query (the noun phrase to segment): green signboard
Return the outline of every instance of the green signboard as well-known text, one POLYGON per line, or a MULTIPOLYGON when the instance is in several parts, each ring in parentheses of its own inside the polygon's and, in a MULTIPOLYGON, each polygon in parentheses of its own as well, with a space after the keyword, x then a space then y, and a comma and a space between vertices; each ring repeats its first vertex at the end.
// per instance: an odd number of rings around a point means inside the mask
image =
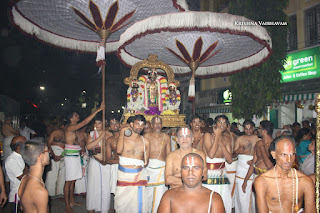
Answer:
POLYGON ((286 70, 281 72, 282 76, 282 82, 289 82, 310 79, 315 78, 319 78, 320 76, 320 67, 319 65, 320 61, 319 56, 320 58, 320 47, 316 47, 316 48, 309 49, 290 54, 287 55, 286 63, 284 65, 284 69, 286 70))

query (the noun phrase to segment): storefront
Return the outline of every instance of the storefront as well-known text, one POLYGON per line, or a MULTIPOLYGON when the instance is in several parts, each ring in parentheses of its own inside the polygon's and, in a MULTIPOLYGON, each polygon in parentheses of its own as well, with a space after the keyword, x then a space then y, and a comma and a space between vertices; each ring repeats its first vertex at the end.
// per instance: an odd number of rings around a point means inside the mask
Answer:
POLYGON ((282 100, 274 105, 271 111, 271 116, 275 123, 277 123, 279 128, 283 127, 283 125, 290 124, 297 122, 301 123, 304 120, 312 121, 316 117, 316 113, 314 111, 314 103, 318 93, 320 92, 320 46, 293 53, 287 55, 287 60, 285 66, 284 64, 285 71, 281 72, 283 81, 281 85, 283 96, 282 100))

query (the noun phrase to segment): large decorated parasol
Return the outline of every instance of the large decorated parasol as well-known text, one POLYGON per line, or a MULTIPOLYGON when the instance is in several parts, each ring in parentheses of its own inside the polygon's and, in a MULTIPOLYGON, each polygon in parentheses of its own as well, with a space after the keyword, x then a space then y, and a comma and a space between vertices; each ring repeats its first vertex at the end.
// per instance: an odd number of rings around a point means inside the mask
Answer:
POLYGON ((152 16, 172 12, 176 12, 188 10, 185 0, 150 0, 146 1, 136 0, 74 0, 70 1, 60 0, 29 0, 27 1, 17 1, 12 8, 12 17, 14 22, 19 28, 28 33, 45 42, 62 48, 87 52, 96 52, 97 48, 97 43, 101 42, 101 37, 97 34, 102 30, 107 30, 110 35, 107 41, 106 52, 112 52, 117 50, 120 36, 127 28, 137 21, 152 16))
MULTIPOLYGON (((105 52, 113 52, 117 50, 120 36, 126 29, 137 21, 142 20, 150 16, 173 12, 184 11, 188 9, 185 0, 151 0, 147 1, 135 0, 74 0, 70 1, 58 0, 29 0, 27 1, 13 1, 11 13, 13 21, 17 27, 44 42, 61 48, 85 52, 97 52, 97 64, 102 72, 102 104, 105 104, 105 52)), ((105 108, 103 111, 103 127, 105 127, 105 108)), ((105 153, 105 141, 102 142, 102 152, 105 153)), ((103 161, 105 161, 105 155, 103 155, 103 161)))
MULTIPOLYGON (((177 76, 191 75, 189 90, 189 99, 192 99, 194 104, 195 92, 195 77, 203 78, 229 74, 253 67, 259 65, 271 55, 271 39, 266 30, 255 22, 244 17, 232 15, 224 13, 200 12, 184 12, 182 13, 174 13, 150 17, 144 20, 137 22, 126 30, 121 36, 120 41, 120 46, 117 53, 119 57, 126 65, 131 66, 153 54, 157 55, 159 59, 170 65, 177 76)), ((193 114, 195 111, 195 107, 193 103, 193 114)))

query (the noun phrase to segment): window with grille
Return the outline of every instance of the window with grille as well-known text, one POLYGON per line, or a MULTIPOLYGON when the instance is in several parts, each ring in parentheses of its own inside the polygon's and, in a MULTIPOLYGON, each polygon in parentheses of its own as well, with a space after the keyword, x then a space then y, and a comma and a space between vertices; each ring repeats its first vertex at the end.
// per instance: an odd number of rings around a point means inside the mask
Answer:
POLYGON ((320 43, 320 5, 315 6, 305 11, 305 37, 306 47, 315 45, 320 43))
POLYGON ((288 46, 287 50, 289 51, 296 50, 297 48, 297 19, 296 15, 293 15, 289 17, 289 21, 288 34, 287 33, 288 39, 288 46))

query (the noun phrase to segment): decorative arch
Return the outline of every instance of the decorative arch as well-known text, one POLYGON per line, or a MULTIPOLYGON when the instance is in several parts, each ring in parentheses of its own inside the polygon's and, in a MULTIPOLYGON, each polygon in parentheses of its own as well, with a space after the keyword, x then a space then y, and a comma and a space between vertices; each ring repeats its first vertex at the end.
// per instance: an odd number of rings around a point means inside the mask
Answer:
POLYGON ((137 63, 133 66, 132 67, 130 71, 130 76, 125 78, 124 81, 125 84, 130 86, 133 79, 138 79, 138 72, 143 68, 151 68, 160 69, 164 71, 165 71, 168 80, 168 84, 171 83, 175 83, 178 88, 180 85, 180 81, 176 80, 175 79, 175 75, 171 67, 162 61, 160 60, 158 60, 158 56, 156 55, 150 55, 149 54, 148 59, 146 59, 137 63))

